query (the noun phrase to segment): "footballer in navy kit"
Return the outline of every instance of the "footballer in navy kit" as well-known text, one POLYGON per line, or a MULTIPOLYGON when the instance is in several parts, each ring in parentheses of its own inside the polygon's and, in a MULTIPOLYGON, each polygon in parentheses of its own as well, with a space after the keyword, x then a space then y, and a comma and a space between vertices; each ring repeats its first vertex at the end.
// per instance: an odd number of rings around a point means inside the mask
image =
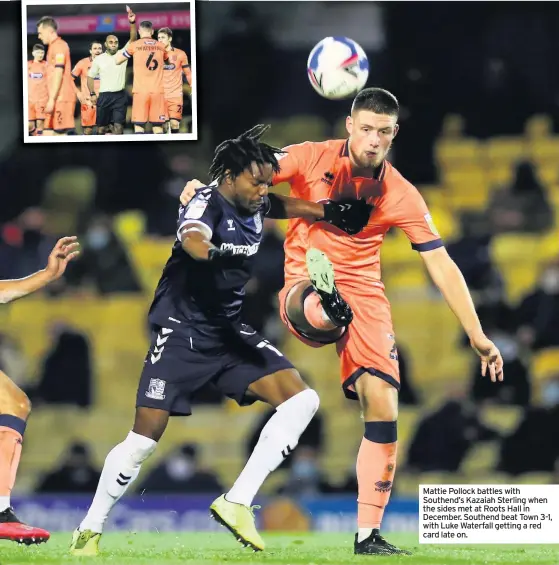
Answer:
POLYGON ((354 235, 366 225, 372 208, 363 201, 352 200, 318 203, 267 193, 274 173, 279 171, 278 155, 283 151, 259 141, 267 126, 257 126, 235 139, 218 145, 209 175, 215 183, 199 191, 193 200, 179 211, 177 238, 156 290, 149 314, 152 338, 138 388, 134 426, 125 441, 114 448, 107 457, 94 500, 86 517, 74 533, 70 552, 76 555, 97 555, 100 537, 110 509, 137 476, 142 463, 154 450, 167 425, 170 415, 190 415, 192 395, 210 381, 225 395, 244 405, 260 399, 277 409, 264 428, 252 455, 230 491, 216 499, 210 508, 213 517, 228 528, 242 543, 256 550, 264 550, 264 543, 255 527, 250 504, 264 480, 292 451, 318 408, 319 396, 304 383, 297 371, 281 352, 249 326, 242 323, 240 316, 246 285, 250 278, 254 258, 261 241, 264 215, 274 218, 302 217, 312 221, 326 221, 354 235))

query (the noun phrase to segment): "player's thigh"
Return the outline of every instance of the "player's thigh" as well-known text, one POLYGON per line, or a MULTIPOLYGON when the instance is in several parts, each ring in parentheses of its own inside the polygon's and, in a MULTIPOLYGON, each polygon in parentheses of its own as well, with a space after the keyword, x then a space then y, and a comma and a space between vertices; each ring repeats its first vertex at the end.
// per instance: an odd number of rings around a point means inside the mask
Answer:
POLYGON ((53 130, 54 117, 53 113, 45 113, 44 126, 43 130, 44 129, 46 133, 53 130))
POLYGON ((304 299, 314 290, 309 280, 302 280, 291 285, 287 285, 279 292, 280 312, 280 317, 292 334, 305 344, 315 348, 334 343, 340 340, 345 332, 345 328, 338 328, 331 330, 320 330, 315 328, 307 321, 304 311, 304 299))
MULTIPOLYGON (((126 92, 122 90, 115 98, 112 108, 111 124, 120 126, 123 130, 123 127, 126 122, 126 116, 128 105, 128 97, 126 92)), ((121 134, 124 132, 120 131, 117 133, 121 134)))
POLYGON ((87 128, 92 128, 96 123, 96 107, 85 104, 81 105, 81 121, 82 127, 87 128))
POLYGON ((28 120, 31 122, 36 120, 37 118, 37 114, 36 107, 37 107, 36 103, 30 103, 32 102, 28 103, 28 120))
POLYGON ((152 93, 149 98, 149 120, 153 127, 162 127, 167 120, 166 111, 166 105, 165 101, 164 94, 160 93, 152 93))
POLYGON ((132 123, 136 125, 145 125, 149 120, 149 94, 139 93, 133 93, 132 112, 132 123))
POLYGON ((136 403, 137 408, 143 407, 166 411, 172 415, 191 415, 191 399, 194 393, 205 385, 221 369, 220 358, 213 358, 194 349, 188 337, 174 329, 158 327, 152 328, 150 348, 146 357, 137 392, 136 403))
POLYGON ((372 372, 364 371, 355 383, 355 389, 359 399, 365 421, 393 421, 397 419, 398 415, 398 390, 392 384, 387 382, 372 372))
POLYGON ((226 358, 225 370, 213 381, 216 387, 225 395, 235 400, 240 405, 248 405, 257 400, 263 400, 275 407, 307 387, 290 361, 285 357, 281 351, 261 336, 249 326, 243 324, 243 335, 228 340, 228 351, 226 358))
POLYGON ((21 418, 26 419, 31 410, 31 405, 27 396, 4 372, 0 371, 0 414, 10 414, 21 418))
POLYGON ((179 122, 182 118, 183 106, 183 100, 180 98, 174 98, 166 100, 166 112, 170 120, 175 120, 179 122))

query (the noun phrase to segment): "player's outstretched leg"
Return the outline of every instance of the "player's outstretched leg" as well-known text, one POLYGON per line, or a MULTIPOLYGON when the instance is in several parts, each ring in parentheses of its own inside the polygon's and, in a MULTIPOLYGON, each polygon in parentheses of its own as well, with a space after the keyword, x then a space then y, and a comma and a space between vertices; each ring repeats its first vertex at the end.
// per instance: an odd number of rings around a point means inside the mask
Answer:
POLYGON ((251 505, 254 498, 264 481, 296 447, 301 435, 311 421, 319 406, 319 397, 315 391, 307 387, 295 369, 284 369, 262 378, 250 385, 248 390, 251 394, 273 406, 276 410, 261 432, 258 442, 245 466, 230 491, 214 501, 210 508, 212 516, 231 531, 240 542, 256 551, 261 551, 266 547, 256 529, 251 505))
POLYGON ((354 554, 377 554, 381 555, 396 554, 412 554, 387 542, 379 533, 385 508, 388 503, 395 475, 397 450, 397 436, 398 392, 396 388, 379 377, 365 371, 354 384, 360 401, 365 422, 365 431, 359 451, 357 461, 358 503, 358 532, 355 537, 354 546, 354 554))
POLYGON ((99 554, 99 544, 105 523, 112 508, 138 476, 142 464, 154 451, 167 425, 169 413, 163 410, 144 407, 137 407, 134 426, 124 441, 113 448, 106 457, 103 469, 95 495, 87 515, 73 534, 70 550, 70 554, 82 556, 93 556, 99 554))
POLYGON ((15 514, 10 501, 11 492, 14 485, 21 453, 23 436, 31 407, 27 396, 0 370, 0 539, 11 540, 28 545, 46 542, 51 535, 44 529, 29 526, 21 522, 15 514))
POLYGON ((329 320, 337 327, 344 327, 351 323, 354 316, 350 307, 340 294, 335 284, 334 271, 332 264, 326 255, 318 249, 312 248, 307 251, 306 258, 307 268, 310 280, 319 298, 323 309, 329 320))

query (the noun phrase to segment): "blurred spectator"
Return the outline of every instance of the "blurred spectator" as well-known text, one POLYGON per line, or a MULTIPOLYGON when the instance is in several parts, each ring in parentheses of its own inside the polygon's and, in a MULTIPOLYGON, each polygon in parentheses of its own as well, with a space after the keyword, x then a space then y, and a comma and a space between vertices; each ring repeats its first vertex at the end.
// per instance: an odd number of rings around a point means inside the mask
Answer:
POLYGON ((553 212, 546 197, 545 190, 537 177, 534 165, 528 161, 522 161, 516 167, 515 178, 510 186, 494 191, 488 208, 489 222, 494 228, 497 233, 506 232, 530 232, 534 233, 545 232, 553 226, 553 212))
POLYGON ((476 304, 493 303, 501 299, 503 295, 504 287, 502 276, 492 261, 490 251, 491 237, 486 219, 475 213, 463 213, 460 215, 461 231, 462 235, 460 239, 451 243, 447 247, 448 252, 460 269, 470 290, 475 297, 476 304))
POLYGON ((544 407, 552 408, 559 405, 559 367, 557 372, 553 374, 542 383, 541 398, 541 402, 544 407))
MULTIPOLYGON (((259 251, 254 260, 252 277, 246 287, 246 296, 243 306, 243 317, 246 323, 250 325, 259 332, 263 331, 269 317, 277 315, 275 307, 276 295, 283 286, 284 280, 284 258, 283 239, 274 220, 265 219, 263 223, 263 236, 259 251)), ((272 338, 266 333, 267 338, 272 338)))
POLYGON ((76 261, 73 269, 69 271, 67 277, 68 283, 75 286, 87 283, 92 284, 100 295, 105 295, 115 293, 140 292, 141 288, 125 249, 113 231, 112 223, 109 217, 100 215, 92 220, 83 239, 82 254, 80 259, 76 261))
POLYGON ((458 471, 470 448, 478 442, 492 440, 498 437, 497 432, 482 423, 479 418, 477 405, 464 400, 460 401, 456 399, 447 401, 444 405, 435 412, 422 418, 410 445, 407 462, 410 469, 418 472, 435 471, 445 471, 454 472, 458 471))
POLYGON ((90 451, 87 445, 80 442, 75 442, 69 447, 60 466, 55 470, 45 475, 35 490, 40 493, 90 493, 95 492, 101 474, 93 463, 90 451))
POLYGON ((556 431, 559 426, 559 404, 551 408, 533 407, 526 409, 522 420, 515 431, 508 437, 503 440, 500 453, 500 459, 496 470, 515 475, 530 472, 552 472, 555 468, 555 463, 559 455, 559 437, 556 431))
POLYGON ((554 262, 546 267, 541 276, 537 288, 523 298, 516 312, 516 319, 518 327, 517 336, 520 343, 536 351, 548 347, 559 346, 559 262, 554 262))
POLYGON ((203 469, 199 466, 198 447, 193 444, 184 444, 171 453, 168 457, 151 471, 138 487, 136 492, 150 494, 158 492, 197 494, 218 494, 224 491, 215 473, 203 469))
POLYGON ((335 488, 330 485, 323 476, 320 468, 317 449, 307 446, 299 446, 292 456, 293 460, 286 483, 278 489, 278 494, 295 497, 310 496, 334 492, 335 488))
POLYGON ((50 325, 51 347, 44 361, 41 375, 37 386, 28 391, 31 400, 36 403, 43 402, 51 404, 57 404, 76 405, 82 407, 89 407, 92 403, 92 371, 90 346, 86 337, 76 329, 60 321, 55 321, 50 325))

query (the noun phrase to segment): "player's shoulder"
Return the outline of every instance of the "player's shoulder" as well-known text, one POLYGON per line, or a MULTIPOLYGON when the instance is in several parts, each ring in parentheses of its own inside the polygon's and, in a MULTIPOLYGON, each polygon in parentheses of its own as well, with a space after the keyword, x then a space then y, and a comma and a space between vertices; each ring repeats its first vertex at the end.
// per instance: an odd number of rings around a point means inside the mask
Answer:
POLYGON ((298 159, 310 162, 314 162, 326 158, 337 159, 341 154, 344 144, 344 140, 326 140, 328 141, 316 142, 307 141, 302 143, 289 145, 283 149, 287 155, 291 154, 298 159))
POLYGON ((201 218, 206 210, 207 209, 215 209, 220 208, 220 205, 217 188, 217 184, 212 184, 198 189, 192 199, 184 208, 184 220, 193 219, 193 220, 201 218))
POLYGON ((417 189, 412 182, 405 178, 393 164, 385 160, 384 165, 383 180, 389 190, 405 192, 411 191, 417 191, 417 189))

